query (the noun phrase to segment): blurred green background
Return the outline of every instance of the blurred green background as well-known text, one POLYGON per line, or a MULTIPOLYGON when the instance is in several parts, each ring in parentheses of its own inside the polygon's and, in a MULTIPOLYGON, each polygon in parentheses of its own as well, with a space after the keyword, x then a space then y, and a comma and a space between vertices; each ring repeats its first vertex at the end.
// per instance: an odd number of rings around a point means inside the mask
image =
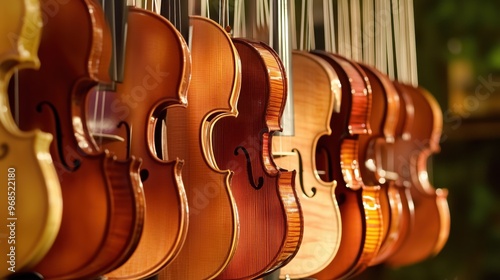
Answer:
POLYGON ((420 85, 428 89, 437 98, 444 113, 441 152, 433 157, 432 165, 434 186, 449 188, 448 202, 451 214, 451 228, 448 242, 440 254, 421 263, 396 269, 381 266, 368 269, 359 279, 500 279, 500 178, 494 177, 500 174, 500 53, 500 0, 414 0, 419 78, 420 85), (452 78, 452 72, 467 72, 464 76, 452 78), (483 81, 488 81, 490 86, 486 87, 483 81))
MULTIPOLYGON (((500 279, 500 202, 500 178, 494 177, 500 174, 500 0, 414 0, 415 20, 419 84, 430 91, 437 99, 443 111, 443 134, 440 154, 434 155, 429 165, 431 180, 435 187, 447 188, 449 192, 448 200, 451 216, 451 228, 448 242, 438 256, 408 267, 390 268, 382 265, 370 268, 356 278, 360 280, 369 279, 443 280, 482 279, 500 279)), ((218 1, 212 0, 211 4, 212 18, 216 18, 218 1)))

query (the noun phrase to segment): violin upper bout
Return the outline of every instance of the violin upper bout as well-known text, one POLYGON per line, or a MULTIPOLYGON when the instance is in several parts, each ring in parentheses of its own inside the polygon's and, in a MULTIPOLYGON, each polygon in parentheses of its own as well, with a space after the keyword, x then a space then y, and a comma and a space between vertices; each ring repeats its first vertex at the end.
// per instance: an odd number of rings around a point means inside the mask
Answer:
POLYGON ((190 16, 190 22, 192 29, 192 36, 197 39, 191 41, 191 51, 196 59, 201 60, 193 65, 193 75, 201 75, 194 73, 200 70, 200 66, 203 62, 210 63, 212 71, 205 73, 206 79, 191 80, 192 83, 196 83, 214 80, 219 80, 219 83, 205 83, 204 86, 194 84, 193 86, 197 88, 203 88, 208 92, 230 92, 228 101, 223 103, 215 101, 213 113, 217 115, 221 113, 237 116, 237 106, 242 79, 241 68, 241 61, 238 53, 229 36, 218 24, 211 20, 200 16, 190 16), (219 53, 224 54, 224 59, 203 58, 202 54, 208 49, 217 49, 219 53), (209 59, 211 61, 204 61, 209 59))

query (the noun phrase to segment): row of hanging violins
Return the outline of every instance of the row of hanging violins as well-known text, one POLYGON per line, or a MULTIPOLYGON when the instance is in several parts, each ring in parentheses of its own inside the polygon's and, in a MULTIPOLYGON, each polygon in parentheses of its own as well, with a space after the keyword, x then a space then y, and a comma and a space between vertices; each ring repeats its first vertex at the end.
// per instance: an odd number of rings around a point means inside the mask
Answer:
MULTIPOLYGON (((285 279, 348 279, 371 266, 384 263, 393 266, 411 265, 440 252, 450 232, 446 189, 434 189, 428 178, 427 159, 439 149, 442 120, 441 112, 433 96, 416 85, 411 0, 349 0, 323 1, 325 50, 314 49, 313 1, 301 1, 301 20, 295 20, 295 4, 284 0, 231 1, 231 10, 225 0, 220 6, 220 25, 204 16, 188 16, 184 1, 143 1, 142 5, 115 0, 1 0, 0 46, 0 173, 5 186, 0 194, 0 213, 7 226, 0 226, 1 279, 144 279, 155 276, 161 279, 254 279, 273 274, 285 279), (393 11, 387 24, 380 24, 383 11, 393 11), (227 27, 229 10, 234 11, 233 30, 227 27), (398 66, 398 80, 390 79, 393 64, 398 66), (264 38, 269 34, 268 44, 246 38, 264 38), (300 32, 300 48, 295 44, 300 32)), ((194 4, 205 15, 206 2, 194 4)))

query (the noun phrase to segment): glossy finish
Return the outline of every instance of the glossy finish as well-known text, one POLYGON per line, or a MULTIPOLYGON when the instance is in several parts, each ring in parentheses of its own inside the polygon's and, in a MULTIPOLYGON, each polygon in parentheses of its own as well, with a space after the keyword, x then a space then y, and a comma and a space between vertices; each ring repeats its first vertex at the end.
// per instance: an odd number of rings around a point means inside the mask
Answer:
POLYGON ((317 154, 325 154, 331 164, 322 166, 329 166, 323 180, 338 182, 335 193, 341 211, 342 227, 342 237, 340 247, 334 260, 322 271, 312 276, 321 279, 339 279, 351 277, 359 273, 366 268, 371 260, 376 256, 382 240, 382 221, 379 198, 380 186, 366 186, 361 176, 359 165, 359 134, 370 134, 369 122, 371 103, 371 88, 367 77, 363 70, 353 62, 336 55, 321 51, 312 51, 316 55, 326 60, 336 71, 342 86, 341 108, 339 112, 334 112, 331 119, 330 126, 333 132, 331 136, 319 138, 317 154))
POLYGON ((39 0, 12 1, 2 0, 0 4, 3 10, 0 23, 0 171, 4 186, 0 195, 3 205, 0 211, 0 216, 4 224, 0 229, 0 259, 4 267, 0 272, 0 278, 4 279, 13 272, 26 271, 32 268, 47 252, 54 241, 60 226, 62 215, 62 199, 59 181, 49 151, 52 135, 42 132, 38 129, 27 131, 21 131, 13 119, 7 91, 7 87, 15 69, 39 68, 40 64, 37 54, 40 41, 42 20, 39 0), (12 254, 15 260, 10 263, 12 254))
MULTIPOLYGON (((124 143, 117 142, 103 143, 104 147, 116 152, 119 158, 129 158, 129 153, 143 159, 140 174, 146 199, 145 224, 138 246, 130 258, 122 266, 106 275, 109 279, 140 279, 155 275, 177 255, 186 237, 188 224, 188 206, 181 175, 182 161, 178 159, 166 162, 157 156, 154 144, 154 128, 164 112, 171 106, 186 106, 186 93, 190 78, 191 61, 187 45, 174 27, 164 18, 152 12, 129 6, 127 41, 125 59, 125 69, 123 83, 117 83, 114 92, 94 92, 93 98, 99 102, 97 112, 104 106, 105 116, 104 123, 96 122, 92 123, 94 133, 100 132, 109 135, 117 135, 123 137, 124 143), (99 95, 104 95, 106 99, 99 99, 99 95)), ((88 104, 95 104, 92 100, 88 104)))
POLYGON ((192 77, 187 108, 173 108, 167 112, 167 127, 169 131, 166 143, 169 155, 177 155, 186 161, 182 173, 189 205, 189 228, 186 241, 179 255, 159 275, 159 279, 206 279, 215 277, 226 267, 236 248, 239 230, 237 207, 231 191, 231 183, 232 171, 218 169, 213 152, 213 127, 221 118, 237 116, 237 105, 241 83, 241 66, 238 54, 228 35, 221 27, 211 20, 193 15, 190 19, 191 37, 190 47, 192 55, 192 77))
POLYGON ((400 116, 400 105, 399 96, 391 80, 385 75, 371 66, 360 64, 369 79, 372 90, 372 103, 371 112, 369 120, 372 131, 371 135, 360 135, 360 150, 361 174, 365 184, 374 186, 379 184, 381 188, 380 195, 380 203, 383 221, 382 234, 383 241, 379 250, 378 255, 369 263, 372 265, 380 263, 392 253, 395 248, 396 241, 399 237, 402 225, 401 221, 402 207, 401 198, 398 189, 395 184, 395 181, 398 177, 394 163, 394 144, 399 114, 400 116))
POLYGON ((295 136, 275 136, 273 151, 277 163, 280 167, 298 171, 295 182, 295 189, 299 197, 304 219, 304 228, 301 245, 297 254, 287 265, 280 270, 281 277, 302 278, 320 271, 332 261, 340 245, 342 227, 340 216, 340 211, 335 198, 335 182, 328 182, 321 180, 318 174, 315 159, 317 142, 320 137, 331 134, 330 119, 333 111, 338 111, 340 103, 340 83, 336 73, 332 67, 320 58, 306 52, 294 51, 292 55, 292 77, 294 93, 293 97, 294 106, 295 136))
POLYGON ((303 225, 301 213, 293 186, 296 172, 279 171, 272 158, 271 149, 274 131, 282 130, 280 123, 286 97, 287 81, 282 63, 276 53, 267 45, 242 39, 232 39, 240 57, 242 68, 242 83, 238 105, 238 118, 225 118, 216 123, 213 130, 214 154, 219 169, 231 169, 234 173, 231 184, 233 195, 238 206, 240 233, 236 251, 227 267, 217 278, 222 279, 248 279, 258 277, 271 270, 280 266, 292 257, 298 249, 303 225))
MULTIPOLYGON (((63 202, 63 216, 60 230, 53 245, 45 257, 34 269, 46 278, 55 279, 67 279, 90 278, 98 276, 118 265, 128 248, 128 240, 124 240, 122 234, 135 224, 135 209, 130 207, 135 197, 137 189, 133 189, 132 176, 128 173, 138 166, 134 160, 124 161, 116 161, 113 155, 106 151, 101 151, 94 142, 85 123, 86 118, 85 103, 87 92, 99 82, 110 82, 107 72, 110 56, 110 38, 103 37, 105 25, 102 11, 94 2, 81 0, 62 3, 51 7, 58 10, 45 19, 39 54, 41 66, 39 71, 25 70, 19 72, 19 99, 24 101, 20 103, 20 128, 25 129, 39 128, 55 135, 50 150, 62 189, 63 202)), ((50 6, 52 1, 41 1, 42 6, 50 6)))

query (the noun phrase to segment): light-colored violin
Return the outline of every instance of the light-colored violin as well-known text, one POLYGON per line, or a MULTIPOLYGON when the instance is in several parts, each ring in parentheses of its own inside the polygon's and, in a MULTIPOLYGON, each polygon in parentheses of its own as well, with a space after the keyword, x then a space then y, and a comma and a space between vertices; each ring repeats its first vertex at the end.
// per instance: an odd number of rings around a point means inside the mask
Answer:
MULTIPOLYGON (((2 0, 0 4, 3 10, 0 22, 0 164, 0 172, 4 186, 0 195, 2 206, 0 213, 3 225, 0 229, 0 258, 3 267, 0 271, 0 278, 4 279, 10 274, 29 271, 41 260, 48 251, 56 238, 61 223, 62 213, 62 199, 59 181, 49 151, 52 135, 42 132, 38 129, 21 131, 14 120, 12 113, 17 116, 19 112, 15 106, 11 112, 7 88, 10 80, 16 69, 37 69, 41 66, 37 54, 40 41, 42 24, 42 17, 39 0, 12 1, 2 0)), ((12 104, 16 105, 19 100, 10 100, 12 104)))
MULTIPOLYGON (((293 83, 293 98, 288 101, 293 102, 294 136, 278 136, 274 142, 273 153, 279 166, 286 169, 298 171, 295 182, 295 188, 300 200, 304 223, 301 245, 296 255, 287 265, 281 268, 280 273, 281 278, 289 277, 293 279, 307 277, 322 270, 333 260, 339 248, 342 228, 339 208, 335 196, 336 183, 324 181, 320 178, 316 161, 316 151, 318 140, 323 136, 331 135, 330 120, 332 113, 340 109, 340 83, 333 67, 321 58, 306 51, 312 48, 312 38, 304 39, 305 26, 301 23, 299 49, 292 52, 292 70, 290 77, 293 83)), ((303 14, 312 9, 312 2, 308 1, 308 8, 302 10, 303 14)))

